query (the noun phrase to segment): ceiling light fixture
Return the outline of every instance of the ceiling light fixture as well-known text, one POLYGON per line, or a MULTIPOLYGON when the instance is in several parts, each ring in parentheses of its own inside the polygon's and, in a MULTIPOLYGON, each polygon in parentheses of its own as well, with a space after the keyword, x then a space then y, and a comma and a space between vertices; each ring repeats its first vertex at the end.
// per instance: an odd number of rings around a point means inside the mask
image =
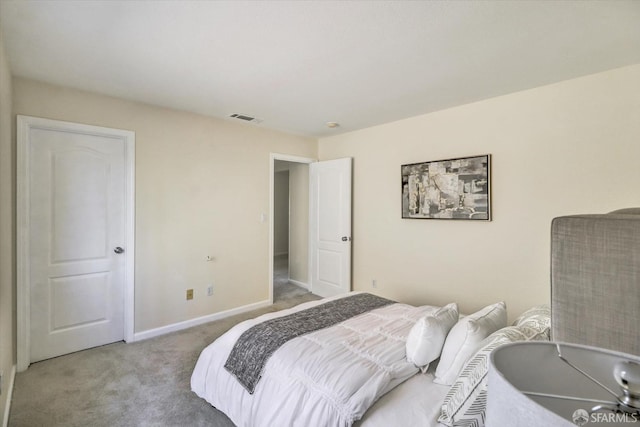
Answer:
POLYGON ((340 124, 336 122, 327 122, 326 125, 327 127, 332 129, 336 128, 340 126, 340 124))

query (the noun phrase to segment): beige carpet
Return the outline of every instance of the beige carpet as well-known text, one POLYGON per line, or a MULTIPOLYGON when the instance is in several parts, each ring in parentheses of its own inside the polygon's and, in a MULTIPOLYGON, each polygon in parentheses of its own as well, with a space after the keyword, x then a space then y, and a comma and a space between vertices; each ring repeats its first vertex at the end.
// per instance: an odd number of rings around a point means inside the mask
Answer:
POLYGON ((191 373, 201 350, 236 323, 263 313, 280 310, 318 297, 308 292, 289 299, 277 302, 273 306, 159 337, 131 344, 117 343, 83 351, 32 364, 28 370, 16 376, 9 422, 9 426, 15 427, 96 426, 234 426, 227 417, 191 392, 190 385, 191 373))
POLYGON ((274 289, 274 301, 284 300, 300 296, 309 292, 307 290, 290 282, 289 279, 288 255, 280 255, 274 257, 274 275, 273 279, 274 289))

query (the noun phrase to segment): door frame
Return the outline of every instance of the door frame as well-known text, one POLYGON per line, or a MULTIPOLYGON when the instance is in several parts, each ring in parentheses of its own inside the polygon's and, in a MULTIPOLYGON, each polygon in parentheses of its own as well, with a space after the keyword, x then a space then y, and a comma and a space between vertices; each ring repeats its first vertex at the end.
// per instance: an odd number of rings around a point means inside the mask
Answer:
POLYGON ((30 146, 29 136, 31 129, 63 130, 84 134, 116 138, 124 142, 125 150, 125 184, 124 188, 125 214, 125 243, 124 289, 124 329, 123 334, 125 342, 134 342, 135 296, 134 289, 135 257, 135 132, 28 116, 18 115, 17 120, 16 209, 17 234, 16 238, 17 287, 17 371, 21 372, 27 369, 30 363, 30 263, 29 254, 30 228, 29 183, 30 171, 30 146))
MULTIPOLYGON (((274 255, 274 219, 275 214, 274 193, 275 195, 274 185, 275 163, 277 160, 303 164, 317 163, 318 159, 275 153, 270 153, 269 191, 269 248, 268 252, 269 256, 269 267, 268 272, 269 276, 268 280, 269 288, 269 303, 273 305, 274 299, 273 291, 274 255)), ((308 258, 308 276, 307 280, 310 286, 310 258, 308 258)))

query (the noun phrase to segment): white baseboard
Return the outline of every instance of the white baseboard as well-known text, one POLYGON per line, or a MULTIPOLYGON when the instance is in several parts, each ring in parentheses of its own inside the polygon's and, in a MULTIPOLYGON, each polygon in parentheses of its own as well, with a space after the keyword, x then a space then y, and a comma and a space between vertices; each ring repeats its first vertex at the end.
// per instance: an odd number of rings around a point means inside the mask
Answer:
POLYGON ((267 300, 255 303, 224 311, 188 320, 157 328, 135 333, 133 342, 139 341, 167 334, 173 332, 185 329, 228 317, 265 307, 271 305, 270 301, 267 300))
POLYGON ((10 407, 12 398, 12 394, 14 386, 14 382, 16 373, 16 365, 13 365, 11 371, 8 384, 6 388, 6 394, 4 410, 3 422, 2 426, 7 427, 9 419, 10 407))
POLYGON ((305 289, 308 290, 310 290, 310 286, 306 283, 290 279, 289 278, 289 283, 290 283, 305 289))

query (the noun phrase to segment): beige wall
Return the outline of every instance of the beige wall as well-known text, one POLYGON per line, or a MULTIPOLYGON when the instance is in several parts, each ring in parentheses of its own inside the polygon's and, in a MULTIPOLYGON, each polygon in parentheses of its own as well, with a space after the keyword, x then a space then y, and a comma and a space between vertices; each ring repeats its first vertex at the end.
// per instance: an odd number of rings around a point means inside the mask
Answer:
POLYGON ((289 170, 275 172, 274 179, 274 255, 280 255, 287 254, 289 250, 289 170))
POLYGON ((10 377, 15 361, 15 342, 14 327, 15 323, 14 294, 15 272, 15 218, 15 146, 12 136, 13 123, 11 114, 12 104, 12 79, 4 48, 4 41, 0 29, 0 372, 2 376, 2 388, 0 392, 0 423, 4 418, 9 396, 8 389, 10 377))
POLYGON ((317 141, 268 130, 258 126, 237 124, 222 120, 156 107, 21 79, 14 78, 14 113, 131 130, 136 132, 136 219, 135 330, 139 332, 261 301, 267 301, 269 295, 268 258, 268 222, 260 222, 261 213, 269 213, 269 176, 271 152, 316 158, 317 141), (186 301, 184 291, 189 288, 194 288, 194 300, 186 301), (214 296, 206 297, 207 283, 214 283, 214 296), (207 254, 215 258, 213 262, 204 261, 207 254))
MULTIPOLYGON (((286 205, 287 213, 288 239, 287 243, 289 271, 289 279, 305 285, 310 285, 308 275, 309 195, 309 164, 277 160, 275 164, 274 193, 275 204, 281 203, 285 206, 283 201, 278 202, 278 185, 284 185, 283 175, 286 171, 286 182, 288 186, 286 205), (278 184, 279 178, 282 182, 278 184)), ((274 219, 274 252, 279 253, 277 222, 281 219, 276 215, 274 219)))
MULTIPOLYGON (((583 212, 601 212, 640 204, 636 183, 640 181, 640 120, 640 64, 341 135, 316 141, 269 130, 69 89, 17 78, 13 82, 14 113, 131 130, 136 131, 136 332, 151 329, 268 299, 268 223, 260 223, 260 214, 269 210, 269 152, 327 159, 349 156, 354 157, 353 289, 371 290, 371 279, 377 279, 376 293, 411 303, 444 303, 455 299, 466 312, 499 299, 507 300, 512 317, 530 305, 549 300, 549 223, 554 216, 583 212), (400 164, 486 153, 493 154, 493 222, 400 220, 400 164), (184 297, 186 288, 195 288, 195 300, 187 302, 184 297), (214 283, 214 297, 205 297, 207 283, 214 283), (212 262, 203 261, 208 254, 216 259, 212 262)), ((12 298, 13 266, 13 160, 15 153, 9 130, 15 120, 6 114, 12 97, 8 73, 3 72, 0 195, 3 201, 0 216, 3 307, 12 298)), ((292 279, 307 282, 306 232, 300 241, 291 236, 291 250, 298 258, 290 260, 292 279)), ((290 170, 292 193, 308 189, 305 164, 290 170)), ((290 221, 307 225, 308 199, 302 199, 301 216, 290 221)), ((2 364, 13 363, 13 344, 2 347, 2 364)), ((12 337, 13 323, 3 333, 12 337)))
POLYGON ((556 216, 578 213, 599 213, 640 204, 640 65, 635 65, 337 136, 320 139, 319 154, 321 160, 350 156, 354 158, 353 281, 355 290, 371 290, 371 279, 378 279, 376 293, 403 301, 441 304, 457 300, 464 311, 469 312, 497 300, 506 300, 512 318, 528 306, 550 301, 549 266, 550 222, 556 216), (475 155, 492 154, 492 180, 493 222, 401 219, 400 164, 475 155))
POLYGON ((298 163, 290 163, 289 174, 290 216, 290 228, 289 269, 290 279, 305 284, 310 285, 308 278, 308 256, 309 212, 309 168, 308 164, 298 163))

